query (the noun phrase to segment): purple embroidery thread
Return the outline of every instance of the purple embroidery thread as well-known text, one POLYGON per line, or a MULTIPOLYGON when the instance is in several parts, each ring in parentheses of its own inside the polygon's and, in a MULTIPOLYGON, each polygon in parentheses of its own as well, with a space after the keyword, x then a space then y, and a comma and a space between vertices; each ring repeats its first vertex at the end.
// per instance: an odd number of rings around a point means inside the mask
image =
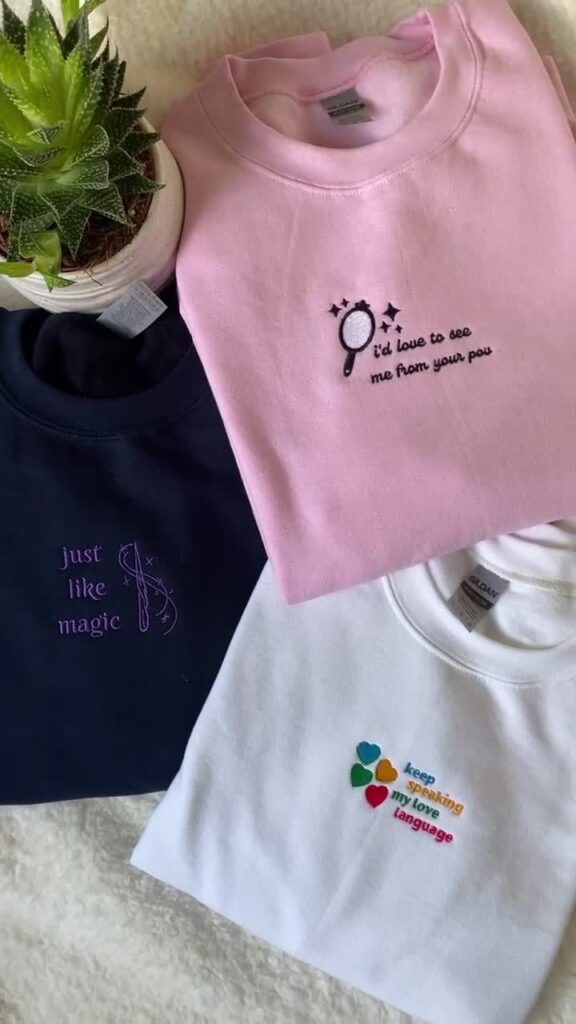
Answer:
POLYGON ((137 587, 139 611, 139 628, 141 632, 148 632, 150 623, 149 614, 148 592, 146 585, 143 579, 143 573, 140 555, 137 543, 133 543, 135 575, 137 587))
POLYGON ((176 605, 172 599, 163 580, 143 571, 140 553, 137 541, 121 546, 118 557, 119 564, 124 572, 136 580, 138 603, 139 631, 143 633, 148 631, 150 627, 149 600, 149 591, 163 599, 162 607, 155 613, 162 623, 169 626, 163 633, 167 636, 174 628, 178 620, 178 613, 176 605), (130 551, 133 559, 132 565, 130 559, 130 551))

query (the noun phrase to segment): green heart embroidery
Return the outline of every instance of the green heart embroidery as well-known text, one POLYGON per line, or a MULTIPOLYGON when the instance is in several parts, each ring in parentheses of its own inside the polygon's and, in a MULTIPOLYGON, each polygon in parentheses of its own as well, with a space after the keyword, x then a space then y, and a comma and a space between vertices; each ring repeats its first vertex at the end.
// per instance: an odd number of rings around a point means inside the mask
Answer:
POLYGON ((357 787, 366 785, 373 779, 373 772, 359 763, 355 763, 351 768, 350 777, 352 786, 357 787))

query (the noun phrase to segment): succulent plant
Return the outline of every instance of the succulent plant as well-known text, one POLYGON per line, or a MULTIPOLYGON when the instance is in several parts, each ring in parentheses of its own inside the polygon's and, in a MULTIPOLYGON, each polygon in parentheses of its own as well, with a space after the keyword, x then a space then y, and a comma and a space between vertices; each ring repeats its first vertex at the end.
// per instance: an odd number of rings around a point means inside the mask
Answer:
POLYGON ((4 25, 0 37, 0 222, 7 231, 6 262, 0 262, 0 274, 23 277, 39 271, 50 289, 71 283, 60 275, 64 249, 75 262, 89 221, 95 215, 130 226, 127 209, 134 196, 145 195, 163 187, 143 173, 142 155, 160 138, 157 134, 143 130, 141 122, 144 111, 138 108, 145 90, 125 96, 122 92, 126 67, 117 54, 111 55, 108 39, 108 24, 91 37, 88 17, 104 0, 61 0, 62 32, 42 0, 32 0, 26 24, 17 16, 4 0, 0 0, 4 25))

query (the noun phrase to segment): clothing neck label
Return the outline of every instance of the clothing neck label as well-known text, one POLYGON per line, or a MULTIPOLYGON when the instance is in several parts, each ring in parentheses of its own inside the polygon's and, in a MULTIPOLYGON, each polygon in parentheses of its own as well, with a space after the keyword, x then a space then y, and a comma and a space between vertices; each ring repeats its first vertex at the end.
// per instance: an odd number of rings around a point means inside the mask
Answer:
POLYGON ((325 98, 320 101, 333 122, 342 125, 354 124, 368 122, 373 120, 368 110, 365 102, 358 93, 354 86, 325 98))
POLYGON ((126 338, 134 338, 154 323, 167 308, 166 304, 143 282, 137 282, 131 287, 98 318, 98 322, 102 323, 126 338))
POLYGON ((468 631, 472 632, 481 620, 495 605, 509 587, 509 581, 486 569, 479 564, 475 569, 462 580, 458 588, 448 603, 455 616, 459 619, 468 631))

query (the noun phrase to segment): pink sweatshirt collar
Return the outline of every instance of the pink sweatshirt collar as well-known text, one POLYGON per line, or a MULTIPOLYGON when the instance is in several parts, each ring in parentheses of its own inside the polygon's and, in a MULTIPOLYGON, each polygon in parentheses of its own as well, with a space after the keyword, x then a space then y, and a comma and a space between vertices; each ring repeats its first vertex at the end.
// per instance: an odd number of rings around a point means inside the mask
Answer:
POLYGON ((372 36, 350 42, 332 51, 311 57, 294 59, 262 57, 257 59, 228 56, 219 61, 198 91, 200 102, 213 127, 225 142, 240 155, 277 175, 305 185, 333 189, 353 189, 390 175, 444 147, 463 130, 473 108, 477 90, 479 57, 458 3, 450 3, 424 11, 400 23, 388 36, 372 36), (257 118, 245 101, 270 91, 285 91, 303 100, 315 101, 349 87, 370 64, 381 60, 404 61, 416 60, 436 46, 442 68, 436 89, 428 102, 412 120, 392 135, 370 144, 350 149, 335 149, 318 146, 286 136, 257 118))

